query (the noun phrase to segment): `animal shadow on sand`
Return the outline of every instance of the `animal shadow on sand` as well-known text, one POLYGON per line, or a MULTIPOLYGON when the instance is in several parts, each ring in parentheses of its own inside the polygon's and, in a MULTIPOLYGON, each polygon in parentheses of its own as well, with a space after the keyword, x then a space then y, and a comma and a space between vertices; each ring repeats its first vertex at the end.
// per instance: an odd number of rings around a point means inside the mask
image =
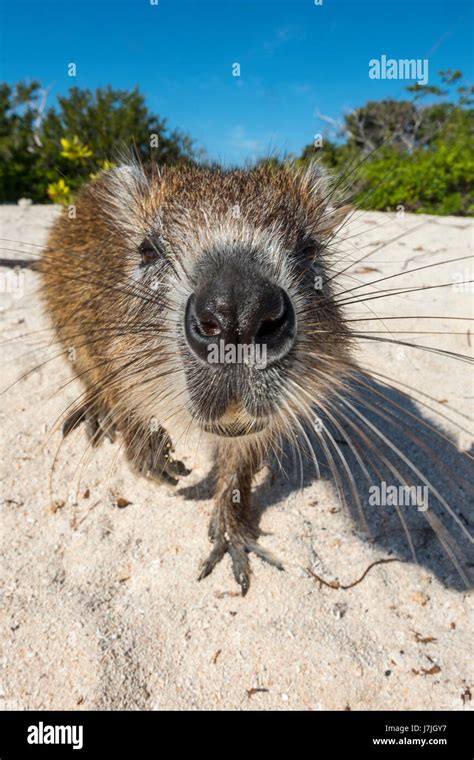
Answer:
MULTIPOLYGON (((285 444, 278 462, 272 457, 266 478, 255 489, 253 500, 254 520, 257 525, 265 510, 299 492, 304 499, 304 490, 319 478, 339 485, 334 489, 335 505, 343 504, 362 540, 368 540, 388 555, 423 566, 447 587, 462 591, 474 585, 474 558, 473 533, 474 517, 472 452, 460 452, 453 439, 437 420, 437 414, 426 416, 408 395, 364 375, 361 384, 356 376, 344 395, 345 404, 334 402, 332 416, 338 420, 337 426, 323 416, 314 419, 320 430, 325 431, 326 449, 320 444, 319 435, 307 425, 304 430, 308 440, 298 458, 292 446, 285 444), (319 465, 319 476, 314 463, 315 457, 319 465)), ((216 476, 215 467, 199 483, 178 490, 184 498, 198 500, 210 498, 216 476)), ((437 402, 430 402, 433 409, 437 402)))

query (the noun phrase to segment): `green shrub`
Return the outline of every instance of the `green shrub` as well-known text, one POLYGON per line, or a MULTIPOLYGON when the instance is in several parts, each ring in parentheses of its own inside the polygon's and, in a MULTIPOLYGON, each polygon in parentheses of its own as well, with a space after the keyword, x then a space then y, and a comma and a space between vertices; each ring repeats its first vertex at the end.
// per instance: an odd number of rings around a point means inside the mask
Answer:
POLYGON ((418 149, 411 157, 401 158, 397 156, 369 162, 360 167, 359 191, 355 194, 355 200, 361 208, 384 210, 393 210, 402 204, 406 210, 421 213, 461 215, 473 214, 474 208, 474 199, 472 181, 474 174, 474 145, 468 152, 463 144, 447 145, 441 144, 429 149, 418 149))
POLYGON ((148 110, 143 96, 136 87, 133 91, 113 90, 110 86, 94 91, 71 88, 67 96, 59 97, 57 107, 44 109, 44 92, 37 81, 30 85, 18 84, 13 88, 6 84, 0 84, 0 202, 14 202, 24 195, 38 202, 69 202, 72 195, 83 183, 118 159, 130 147, 145 164, 152 158, 162 165, 193 160, 195 156, 192 140, 180 131, 169 131, 165 121, 148 110))
MULTIPOLYGON (((383 101, 371 102, 347 115, 341 135, 347 141, 338 143, 325 139, 322 150, 307 145, 297 163, 305 164, 319 155, 324 164, 334 172, 343 177, 352 195, 351 200, 364 209, 394 210, 399 206, 410 212, 435 214, 474 215, 474 194, 472 181, 474 176, 474 111, 471 106, 473 87, 457 86, 458 103, 444 102, 424 106, 419 102, 425 95, 444 96, 448 92, 438 87, 417 85, 406 88, 414 94, 415 101, 383 101)), ((448 89, 462 78, 461 72, 441 72, 441 79, 448 89)))

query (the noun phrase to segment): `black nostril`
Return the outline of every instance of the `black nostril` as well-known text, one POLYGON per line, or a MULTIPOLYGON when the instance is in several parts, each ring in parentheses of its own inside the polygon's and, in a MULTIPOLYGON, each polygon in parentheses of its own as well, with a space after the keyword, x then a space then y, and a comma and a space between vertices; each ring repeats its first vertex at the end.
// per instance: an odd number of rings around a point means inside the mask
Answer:
POLYGON ((204 361, 208 361, 210 346, 217 341, 223 336, 223 328, 221 321, 217 315, 213 313, 209 305, 192 294, 189 298, 186 307, 184 323, 184 327, 186 340, 193 353, 204 361))
POLYGON ((258 307, 254 313, 253 328, 252 332, 255 343, 264 345, 268 363, 270 364, 284 357, 292 347, 296 336, 296 316, 294 308, 288 295, 283 289, 272 286, 266 293, 266 297, 262 298, 258 307))
POLYGON ((272 319, 265 319, 261 324, 257 332, 255 337, 257 341, 263 341, 267 338, 272 336, 277 333, 287 320, 288 316, 286 307, 281 315, 282 316, 272 319))

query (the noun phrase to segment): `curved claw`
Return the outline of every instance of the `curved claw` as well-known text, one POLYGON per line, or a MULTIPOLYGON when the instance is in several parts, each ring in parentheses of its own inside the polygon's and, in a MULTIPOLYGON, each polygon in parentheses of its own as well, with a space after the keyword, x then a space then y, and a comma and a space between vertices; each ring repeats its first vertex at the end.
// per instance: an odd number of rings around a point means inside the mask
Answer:
POLYGON ((235 580, 241 587, 243 597, 247 594, 250 584, 250 565, 248 557, 244 548, 229 545, 228 549, 232 562, 232 568, 235 580))
POLYGON ((249 542, 246 547, 247 551, 255 553, 258 556, 264 561, 280 570, 280 571, 284 571, 284 567, 280 560, 274 555, 263 547, 257 542, 249 542))
POLYGON ((209 556, 202 564, 201 571, 199 575, 198 580, 202 580, 210 574, 218 563, 223 557, 226 552, 228 547, 227 542, 223 541, 220 541, 215 543, 209 556))
POLYGON ((71 431, 78 427, 85 419, 86 415, 86 407, 84 406, 78 409, 74 409, 67 417, 63 424, 62 429, 62 433, 63 437, 67 437, 71 431))
POLYGON ((63 437, 67 437, 76 428, 83 423, 85 423, 86 433, 93 446, 97 447, 106 436, 113 443, 115 439, 116 430, 115 426, 104 409, 98 405, 91 402, 71 411, 63 423, 62 431, 63 437))

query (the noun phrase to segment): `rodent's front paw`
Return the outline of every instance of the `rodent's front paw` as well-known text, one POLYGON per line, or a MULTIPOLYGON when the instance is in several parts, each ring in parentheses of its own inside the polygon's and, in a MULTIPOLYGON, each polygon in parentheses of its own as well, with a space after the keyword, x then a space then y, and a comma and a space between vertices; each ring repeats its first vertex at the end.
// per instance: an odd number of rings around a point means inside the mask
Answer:
POLYGON ((178 485, 178 479, 179 477, 188 475, 191 471, 186 467, 182 461, 173 459, 169 454, 164 454, 159 457, 156 462, 153 462, 153 466, 149 468, 145 474, 146 477, 161 483, 163 483, 174 486, 178 485))
POLYGON ((173 459, 171 453, 173 449, 170 438, 163 428, 159 428, 158 430, 146 435, 144 440, 137 436, 127 446, 127 454, 133 466, 141 475, 158 483, 174 486, 178 485, 178 478, 189 474, 190 470, 181 461, 173 459))

